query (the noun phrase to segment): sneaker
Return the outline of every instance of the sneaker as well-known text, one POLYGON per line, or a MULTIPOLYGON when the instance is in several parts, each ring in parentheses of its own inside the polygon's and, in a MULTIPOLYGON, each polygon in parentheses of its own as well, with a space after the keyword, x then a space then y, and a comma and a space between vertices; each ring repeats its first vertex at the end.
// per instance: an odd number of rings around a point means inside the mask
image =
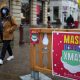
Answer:
POLYGON ((0 64, 2 65, 3 64, 3 60, 1 58, 0 60, 0 64))
POLYGON ((9 61, 15 58, 13 57, 15 56, 10 56, 6 59, 9 61))

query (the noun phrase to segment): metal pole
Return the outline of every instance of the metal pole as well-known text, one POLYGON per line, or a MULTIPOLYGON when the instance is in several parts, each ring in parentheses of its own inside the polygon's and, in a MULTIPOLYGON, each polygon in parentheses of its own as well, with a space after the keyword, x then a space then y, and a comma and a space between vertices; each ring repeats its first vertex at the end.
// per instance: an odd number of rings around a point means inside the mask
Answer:
POLYGON ((35 80, 39 80, 39 72, 37 71, 35 71, 35 80))
POLYGON ((31 77, 35 80, 39 80, 39 72, 37 71, 32 71, 31 73, 31 77))

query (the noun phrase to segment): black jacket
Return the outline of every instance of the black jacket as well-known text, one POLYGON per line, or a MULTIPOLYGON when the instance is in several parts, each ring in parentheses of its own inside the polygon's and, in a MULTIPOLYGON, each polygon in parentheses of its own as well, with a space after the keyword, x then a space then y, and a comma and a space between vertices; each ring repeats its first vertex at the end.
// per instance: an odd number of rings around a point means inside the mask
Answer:
POLYGON ((66 22, 68 26, 69 25, 75 22, 74 21, 74 20, 72 16, 71 15, 67 18, 66 22))

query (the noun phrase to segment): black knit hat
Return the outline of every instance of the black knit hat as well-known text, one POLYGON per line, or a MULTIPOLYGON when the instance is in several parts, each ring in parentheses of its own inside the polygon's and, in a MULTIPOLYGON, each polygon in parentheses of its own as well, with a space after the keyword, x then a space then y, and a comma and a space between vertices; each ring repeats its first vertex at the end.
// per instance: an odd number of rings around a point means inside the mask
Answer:
POLYGON ((0 13, 1 11, 1 16, 4 17, 8 16, 10 11, 9 12, 9 8, 7 7, 2 7, 0 13))

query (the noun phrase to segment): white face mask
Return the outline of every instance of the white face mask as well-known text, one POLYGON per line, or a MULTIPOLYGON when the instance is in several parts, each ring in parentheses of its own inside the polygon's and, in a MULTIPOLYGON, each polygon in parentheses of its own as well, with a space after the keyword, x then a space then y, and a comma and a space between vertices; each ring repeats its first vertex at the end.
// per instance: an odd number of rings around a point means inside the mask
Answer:
POLYGON ((4 8, 2 11, 3 14, 6 14, 6 10, 4 8))

